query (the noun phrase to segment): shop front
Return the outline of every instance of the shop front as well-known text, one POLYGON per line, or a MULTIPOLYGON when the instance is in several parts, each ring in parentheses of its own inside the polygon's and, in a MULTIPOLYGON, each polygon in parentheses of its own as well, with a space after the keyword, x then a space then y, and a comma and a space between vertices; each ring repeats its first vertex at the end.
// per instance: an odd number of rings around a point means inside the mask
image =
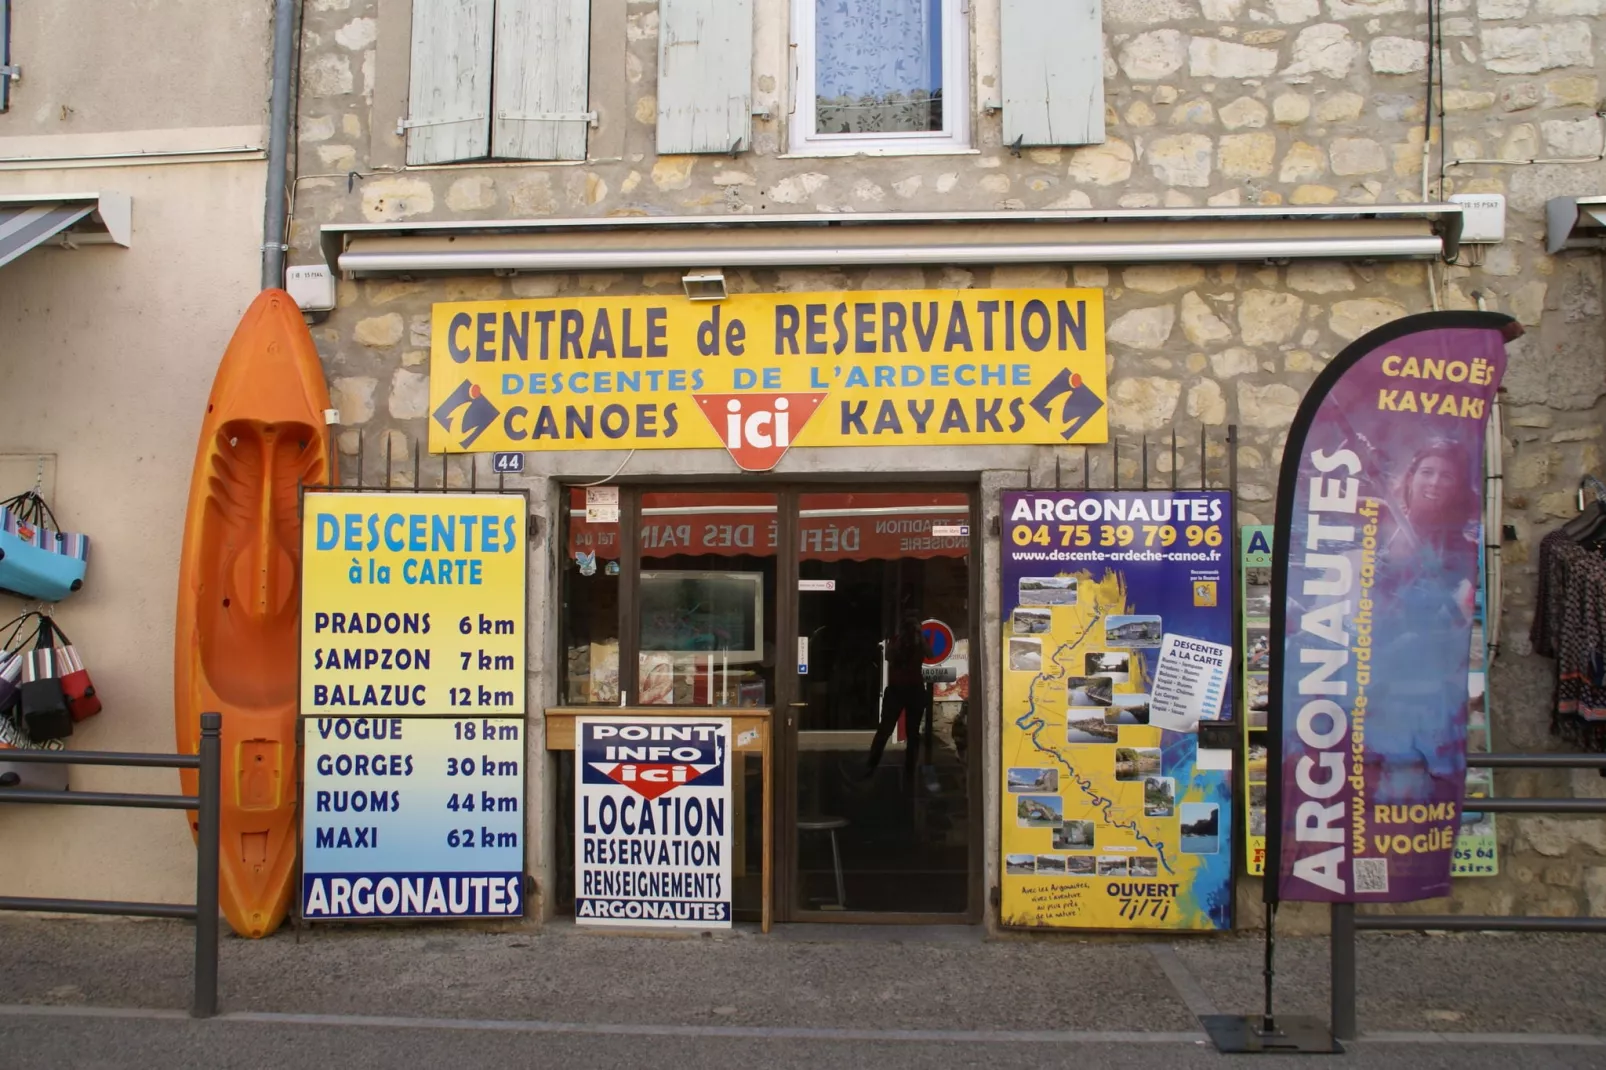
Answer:
MULTIPOLYGON (((581 922, 641 918, 626 901, 642 880, 667 918, 960 924, 1085 930, 1228 929, 1240 869, 1239 776, 1235 754, 1240 713, 1231 672, 1235 458, 1262 470, 1276 456, 1280 386, 1240 385, 1233 412, 1249 426, 1240 439, 1216 378, 1245 373, 1238 363, 1167 357, 1176 286, 1223 289, 1212 301, 1241 301, 1243 341, 1291 340, 1300 302, 1267 297, 1273 267, 1249 275, 1236 264, 1252 245, 1259 254, 1339 261, 1354 256, 1409 259, 1439 253, 1455 232, 1436 207, 1060 212, 1050 219, 981 213, 941 220, 881 216, 850 224, 795 216, 690 228, 673 220, 325 226, 325 256, 342 271, 342 306, 323 330, 343 356, 330 365, 341 418, 373 405, 372 377, 390 376, 389 409, 404 430, 342 432, 345 481, 427 489, 500 486, 527 494, 530 513, 525 914, 581 922), (619 815, 684 811, 616 757, 649 749, 590 751, 601 730, 688 743, 683 763, 648 772, 690 787, 719 781, 717 836, 696 849, 709 871, 677 866, 664 830, 619 815), (1220 663, 1214 675, 1187 677, 1198 694, 1161 694, 1176 668, 1160 633, 1174 623, 1220 663), (719 886, 723 902, 663 906, 661 891, 719 886), (1028 524, 1004 514, 1007 491, 1048 494, 1021 507, 1054 523, 1028 524), (1064 266, 1080 257, 1146 266, 1064 266)), ((1183 294, 1182 330, 1218 344, 1226 323, 1183 294)))

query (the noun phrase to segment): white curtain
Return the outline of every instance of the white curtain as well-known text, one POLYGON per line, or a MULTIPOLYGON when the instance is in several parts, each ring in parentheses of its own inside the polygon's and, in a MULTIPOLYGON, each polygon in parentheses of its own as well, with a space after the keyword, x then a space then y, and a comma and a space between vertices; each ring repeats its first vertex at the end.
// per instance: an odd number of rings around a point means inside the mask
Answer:
POLYGON ((816 0, 816 127, 818 133, 853 133, 942 130, 941 79, 942 69, 941 0, 816 0))

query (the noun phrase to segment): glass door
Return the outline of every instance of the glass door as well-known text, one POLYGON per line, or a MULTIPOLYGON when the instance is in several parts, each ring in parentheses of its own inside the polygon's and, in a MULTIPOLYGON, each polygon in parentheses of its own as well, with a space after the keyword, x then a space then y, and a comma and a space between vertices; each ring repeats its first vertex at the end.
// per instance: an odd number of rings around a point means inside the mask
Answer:
POLYGON ((978 829, 973 815, 976 754, 970 696, 972 561, 970 545, 971 496, 964 492, 852 491, 797 494, 796 673, 789 706, 793 712, 790 915, 804 919, 858 915, 966 915, 974 910, 972 878, 978 829))

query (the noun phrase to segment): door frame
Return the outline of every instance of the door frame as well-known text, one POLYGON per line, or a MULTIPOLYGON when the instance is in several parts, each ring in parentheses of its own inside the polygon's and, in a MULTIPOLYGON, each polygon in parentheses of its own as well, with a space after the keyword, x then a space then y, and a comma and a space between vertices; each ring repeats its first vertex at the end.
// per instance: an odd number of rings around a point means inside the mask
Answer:
POLYGON ((986 639, 981 630, 984 585, 979 478, 936 481, 917 480, 893 486, 887 478, 850 482, 839 476, 817 481, 672 479, 620 483, 620 692, 626 698, 639 695, 637 595, 642 554, 639 543, 641 496, 652 493, 772 493, 776 498, 777 542, 775 615, 775 693, 771 702, 773 803, 771 895, 776 922, 883 924, 981 924, 985 913, 987 703, 986 639), (904 490, 966 494, 969 504, 970 540, 968 583, 968 626, 971 639, 969 712, 967 718, 968 870, 966 910, 954 913, 831 911, 802 909, 797 905, 797 707, 799 683, 796 667, 799 558, 798 505, 801 494, 886 492, 904 490))
POLYGON ((797 894, 797 787, 799 679, 793 654, 797 644, 797 583, 800 569, 797 530, 799 499, 802 494, 889 491, 883 483, 852 483, 834 479, 820 482, 779 484, 777 607, 776 642, 777 646, 776 701, 773 712, 775 849, 771 891, 776 921, 793 923, 910 924, 981 924, 985 909, 985 823, 986 683, 982 673, 985 660, 980 627, 983 589, 981 571, 980 485, 978 481, 919 482, 914 490, 941 493, 964 493, 968 498, 971 547, 969 551, 967 609, 970 644, 970 694, 966 745, 968 877, 965 911, 952 913, 810 910, 799 905, 797 894), (790 656, 787 663, 780 662, 783 652, 790 656))

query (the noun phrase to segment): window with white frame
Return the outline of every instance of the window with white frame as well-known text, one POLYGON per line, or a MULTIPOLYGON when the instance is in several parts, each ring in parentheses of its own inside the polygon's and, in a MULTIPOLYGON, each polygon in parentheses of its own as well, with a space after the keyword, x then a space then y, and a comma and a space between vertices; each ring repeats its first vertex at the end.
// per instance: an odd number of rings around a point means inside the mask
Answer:
POLYGON ((969 147, 968 52, 963 0, 793 0, 793 41, 796 54, 790 151, 802 154, 886 153, 955 150, 969 147))

